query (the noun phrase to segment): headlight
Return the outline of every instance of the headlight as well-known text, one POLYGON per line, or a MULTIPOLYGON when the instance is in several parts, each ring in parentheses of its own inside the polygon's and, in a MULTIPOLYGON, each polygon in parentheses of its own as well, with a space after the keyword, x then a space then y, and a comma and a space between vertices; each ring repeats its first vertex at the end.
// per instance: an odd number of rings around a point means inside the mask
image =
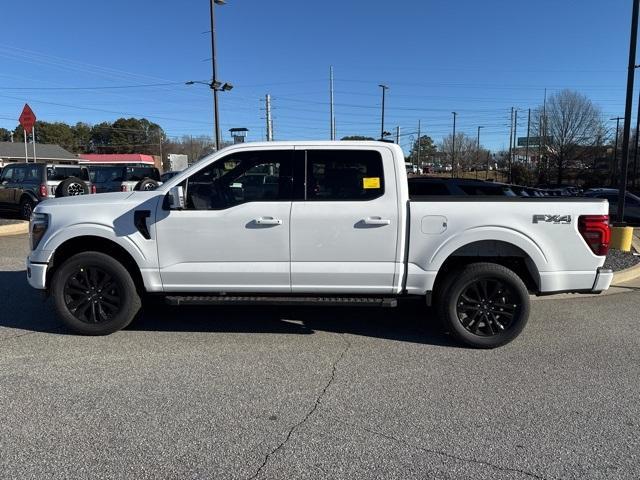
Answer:
POLYGON ((30 227, 29 229, 30 233, 31 249, 35 250, 46 232, 49 225, 49 215, 44 213, 33 213, 30 220, 30 227))

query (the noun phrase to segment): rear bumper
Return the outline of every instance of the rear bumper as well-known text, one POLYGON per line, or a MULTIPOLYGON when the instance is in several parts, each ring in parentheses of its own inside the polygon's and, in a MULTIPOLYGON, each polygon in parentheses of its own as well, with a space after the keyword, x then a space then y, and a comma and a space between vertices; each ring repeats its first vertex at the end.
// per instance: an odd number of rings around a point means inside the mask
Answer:
POLYGON ((614 275, 612 269, 606 269, 602 267, 598 268, 594 284, 593 283, 592 293, 599 293, 609 288, 612 282, 614 275))
POLYGON ((42 290, 46 289, 46 276, 48 264, 44 263, 36 263, 32 262, 30 258, 27 258, 26 263, 27 275, 27 279, 30 286, 36 289, 40 289, 42 290))

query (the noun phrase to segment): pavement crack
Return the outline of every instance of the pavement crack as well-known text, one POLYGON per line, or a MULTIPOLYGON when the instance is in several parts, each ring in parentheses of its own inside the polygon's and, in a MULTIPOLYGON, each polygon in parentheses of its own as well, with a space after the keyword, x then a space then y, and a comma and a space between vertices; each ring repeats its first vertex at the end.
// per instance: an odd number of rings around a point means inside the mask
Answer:
POLYGON ((283 441, 279 443, 276 447, 266 454, 262 463, 256 471, 248 480, 253 480, 257 478, 269 462, 270 458, 285 446, 291 438, 294 432, 304 425, 320 406, 322 400, 335 378, 338 365, 341 361, 350 347, 351 347, 351 343, 345 336, 341 337, 345 340, 345 346, 332 364, 331 373, 330 377, 322 389, 316 397, 315 401, 312 407, 301 420, 292 426, 283 441))
POLYGON ((365 431, 397 443, 402 444, 423 452, 431 454, 438 455, 464 462, 477 464, 489 467, 504 472, 519 473, 526 476, 542 480, 546 480, 546 478, 537 474, 520 469, 500 466, 486 461, 463 457, 443 451, 423 447, 419 445, 415 445, 407 441, 388 434, 357 425, 351 424, 354 427, 365 431))
POLYGON ((26 332, 24 333, 13 335, 0 339, 0 342, 5 342, 14 339, 37 333, 39 332, 31 331, 30 332, 26 332))

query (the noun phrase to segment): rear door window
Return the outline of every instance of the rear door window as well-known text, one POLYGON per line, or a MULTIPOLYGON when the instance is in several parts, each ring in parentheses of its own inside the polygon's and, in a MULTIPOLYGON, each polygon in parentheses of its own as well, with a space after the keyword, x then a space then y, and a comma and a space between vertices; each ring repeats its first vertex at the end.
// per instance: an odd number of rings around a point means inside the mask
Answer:
POLYGON ((384 179, 382 159, 378 152, 371 150, 307 150, 306 155, 306 201, 365 201, 377 198, 384 194, 384 179))

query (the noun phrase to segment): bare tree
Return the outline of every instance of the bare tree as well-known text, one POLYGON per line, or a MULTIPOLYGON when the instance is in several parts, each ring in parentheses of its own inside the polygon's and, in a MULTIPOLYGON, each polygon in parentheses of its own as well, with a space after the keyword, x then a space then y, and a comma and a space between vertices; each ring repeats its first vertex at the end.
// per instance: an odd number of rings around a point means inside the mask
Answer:
POLYGON ((595 146, 602 142, 602 137, 606 131, 603 121, 601 110, 585 96, 577 92, 565 89, 549 97, 545 108, 541 107, 535 112, 532 121, 532 136, 544 137, 543 142, 544 147, 543 155, 547 157, 551 164, 557 170, 557 184, 561 184, 567 168, 572 166, 586 154, 588 154, 588 147, 595 146))
MULTIPOLYGON (((471 166, 475 164, 476 157, 477 143, 476 139, 461 132, 456 134, 455 139, 455 164, 453 167, 455 171, 461 170, 469 170, 471 166)), ((452 158, 454 158, 453 145, 453 135, 451 134, 445 137, 444 137, 440 145, 440 150, 446 153, 450 163, 452 158)))

